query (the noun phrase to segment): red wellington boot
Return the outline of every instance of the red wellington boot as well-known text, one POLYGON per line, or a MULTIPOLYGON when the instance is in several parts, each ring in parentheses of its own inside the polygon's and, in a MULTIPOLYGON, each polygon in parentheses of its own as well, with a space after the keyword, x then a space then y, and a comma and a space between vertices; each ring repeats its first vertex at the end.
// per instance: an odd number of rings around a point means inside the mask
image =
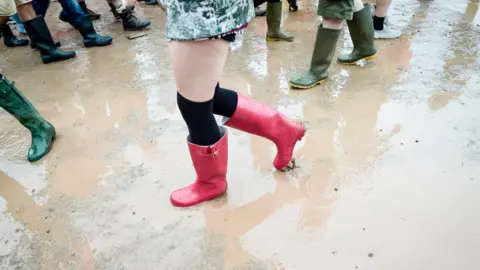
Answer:
POLYGON ((228 154, 228 134, 226 128, 222 127, 219 127, 223 138, 213 145, 207 146, 202 146, 191 143, 187 139, 191 157, 197 176, 195 182, 181 189, 172 192, 170 198, 173 205, 181 207, 186 207, 196 205, 223 195, 227 189, 226 176, 227 172, 228 154))
POLYGON ((293 152, 295 144, 302 139, 305 133, 305 126, 301 123, 292 121, 281 113, 261 103, 242 94, 238 94, 238 104, 235 112, 233 116, 225 122, 225 125, 237 129, 266 138, 274 142, 277 148, 277 154, 273 162, 274 167, 279 170, 284 169, 292 159, 293 152))

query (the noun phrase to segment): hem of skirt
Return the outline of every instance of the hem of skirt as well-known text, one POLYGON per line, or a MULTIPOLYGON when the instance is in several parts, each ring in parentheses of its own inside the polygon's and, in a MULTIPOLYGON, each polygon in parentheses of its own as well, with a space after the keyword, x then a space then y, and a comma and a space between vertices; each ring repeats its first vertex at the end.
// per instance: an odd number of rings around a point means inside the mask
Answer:
POLYGON ((202 37, 186 39, 172 38, 167 38, 168 41, 201 41, 215 39, 220 39, 228 35, 233 34, 237 34, 241 32, 243 30, 248 27, 248 23, 249 22, 245 23, 241 26, 236 28, 235 29, 224 33, 211 35, 211 36, 202 37))

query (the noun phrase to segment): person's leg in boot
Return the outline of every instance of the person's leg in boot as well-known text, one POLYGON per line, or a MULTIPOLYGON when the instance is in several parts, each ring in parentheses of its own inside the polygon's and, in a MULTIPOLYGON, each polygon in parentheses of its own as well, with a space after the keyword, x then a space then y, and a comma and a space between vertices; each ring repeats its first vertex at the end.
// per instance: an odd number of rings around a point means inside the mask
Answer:
POLYGON ((395 30, 385 23, 385 21, 387 14, 393 0, 377 0, 377 3, 375 7, 375 14, 373 18, 374 31, 374 35, 375 39, 395 39, 400 37, 401 35, 400 31, 395 30))
POLYGON ((318 26, 314 47, 309 70, 291 79, 290 82, 291 87, 299 89, 306 89, 311 88, 325 81, 328 77, 328 68, 330 67, 335 51, 337 42, 340 35, 344 19, 351 19, 353 15, 353 0, 345 1, 340 1, 320 0, 318 4, 318 9, 317 14, 323 17, 322 25, 318 26))
MULTIPOLYGON (((41 16, 45 17, 46 15, 46 13, 50 5, 50 0, 33 0, 32 5, 34 10, 37 15, 37 16, 41 16)), ((61 45, 62 44, 58 41, 55 42, 56 47, 60 47, 61 45)), ((35 44, 31 42, 30 44, 32 49, 37 49, 35 46, 35 44)))
POLYGON ((351 20, 347 21, 348 26, 351 38, 354 46, 353 51, 349 54, 338 56, 338 62, 342 64, 353 65, 362 60, 371 60, 375 58, 377 51, 374 42, 374 31, 372 21, 372 15, 369 8, 364 6, 361 0, 354 0, 355 11, 351 20))
POLYGON ((8 81, 1 73, 0 76, 0 106, 13 116, 25 127, 31 132, 31 146, 28 153, 28 160, 31 162, 37 161, 44 157, 50 150, 52 146, 52 143, 55 137, 55 129, 52 124, 51 124, 42 117, 35 108, 21 92, 14 86, 13 82, 8 81))
POLYGON ((12 16, 11 15, 11 19, 15 22, 17 29, 20 34, 22 34, 26 35, 26 32, 23 25, 22 20, 21 22, 20 18, 17 13, 12 16))
POLYGON ((194 183, 171 193, 170 199, 173 205, 183 207, 195 205, 205 201, 213 199, 222 195, 226 192, 227 186, 226 180, 228 157, 228 136, 225 128, 219 128, 213 115, 213 99, 215 86, 220 78, 229 48, 229 43, 221 39, 216 40, 194 41, 170 41, 169 46, 170 56, 177 87, 177 102, 181 113, 187 125, 189 134, 187 141, 192 161, 197 177, 194 183))
POLYGON ((224 125, 252 134, 266 138, 273 142, 277 148, 277 154, 273 162, 273 166, 278 170, 293 169, 292 167, 288 167, 290 162, 294 162, 292 157, 295 144, 302 139, 305 133, 305 128, 302 123, 293 121, 288 118, 276 110, 242 94, 238 94, 234 91, 222 88, 217 84, 215 91, 213 111, 214 114, 224 116, 224 125))
POLYGON ((137 17, 133 14, 133 10, 127 8, 124 2, 124 0, 107 0, 109 4, 111 4, 116 9, 114 9, 120 17, 122 21, 122 23, 124 30, 131 31, 143 30, 144 29, 150 25, 150 21, 146 19, 142 19, 137 17))
POLYGON ((92 22, 82 9, 79 4, 76 0, 59 0, 63 10, 61 11, 60 16, 61 19, 69 23, 80 32, 84 40, 84 45, 87 47, 102 46, 106 46, 112 44, 113 38, 109 36, 102 36, 97 34, 92 23, 92 22))
POLYGON ((16 3, 12 0, 6 0, 0 4, 0 36, 3 36, 3 41, 6 47, 15 47, 24 46, 28 45, 28 40, 22 39, 15 37, 7 23, 9 17, 17 13, 16 7, 16 3))
MULTIPOLYGON (((116 10, 115 6, 111 3, 109 2, 108 4, 110 8, 110 10, 114 16, 116 20, 121 20, 121 16, 120 15, 116 10)), ((133 13, 135 8, 135 5, 127 5, 126 8, 128 11, 133 13)))
POLYGON ((41 56, 42 62, 46 64, 49 63, 70 59, 76 56, 76 53, 73 51, 63 51, 58 49, 56 44, 53 39, 47 25, 46 24, 43 16, 37 16, 31 4, 30 0, 17 0, 16 1, 29 2, 24 4, 17 6, 18 12, 24 24, 25 28, 33 46, 39 50, 41 56))
POLYGON ((96 20, 100 19, 101 15, 93 11, 87 7, 85 0, 78 0, 78 2, 80 6, 83 11, 88 17, 91 20, 96 20))
POLYGON ((29 40, 16 37, 11 30, 10 26, 6 24, 6 21, 0 24, 0 36, 3 37, 3 41, 6 47, 17 47, 28 46, 29 42, 29 40))
POLYGON ((268 28, 266 38, 269 41, 289 41, 289 42, 293 41, 294 37, 292 34, 285 32, 281 31, 282 11, 282 2, 279 0, 267 0, 267 10, 266 19, 268 28))

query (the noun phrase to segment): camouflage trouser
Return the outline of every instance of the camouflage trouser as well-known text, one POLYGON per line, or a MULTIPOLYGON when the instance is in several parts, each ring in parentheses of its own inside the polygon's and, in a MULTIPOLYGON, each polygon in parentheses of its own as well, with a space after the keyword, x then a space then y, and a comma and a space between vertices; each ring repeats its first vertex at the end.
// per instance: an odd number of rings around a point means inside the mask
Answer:
POLYGON ((0 16, 11 16, 15 14, 16 12, 16 7, 24 4, 32 2, 32 0, 0 0, 0 16))
POLYGON ((354 8, 354 0, 319 0, 318 6, 318 10, 317 14, 323 17, 336 18, 350 20, 353 18, 354 8))
POLYGON ((166 27, 166 38, 170 40, 198 40, 221 35, 242 27, 255 17, 255 14, 252 0, 198 0, 194 1, 190 0, 160 0, 160 4, 167 14, 166 27))

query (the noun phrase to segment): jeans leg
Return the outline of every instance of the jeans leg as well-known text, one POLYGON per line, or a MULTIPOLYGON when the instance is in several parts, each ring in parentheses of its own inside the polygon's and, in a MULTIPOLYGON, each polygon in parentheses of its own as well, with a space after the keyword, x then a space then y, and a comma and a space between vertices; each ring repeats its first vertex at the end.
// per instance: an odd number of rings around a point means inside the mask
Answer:
POLYGON ((15 23, 18 31, 22 34, 26 34, 26 32, 22 22, 20 18, 19 17, 18 13, 17 13, 12 16, 11 17, 12 19, 15 23))
POLYGON ((50 0, 33 0, 32 4, 35 11, 37 15, 45 17, 45 15, 48 9, 50 4, 50 0))
POLYGON ((58 0, 58 1, 61 5, 68 21, 75 27, 81 24, 86 19, 86 15, 85 14, 78 3, 77 0, 58 0))

